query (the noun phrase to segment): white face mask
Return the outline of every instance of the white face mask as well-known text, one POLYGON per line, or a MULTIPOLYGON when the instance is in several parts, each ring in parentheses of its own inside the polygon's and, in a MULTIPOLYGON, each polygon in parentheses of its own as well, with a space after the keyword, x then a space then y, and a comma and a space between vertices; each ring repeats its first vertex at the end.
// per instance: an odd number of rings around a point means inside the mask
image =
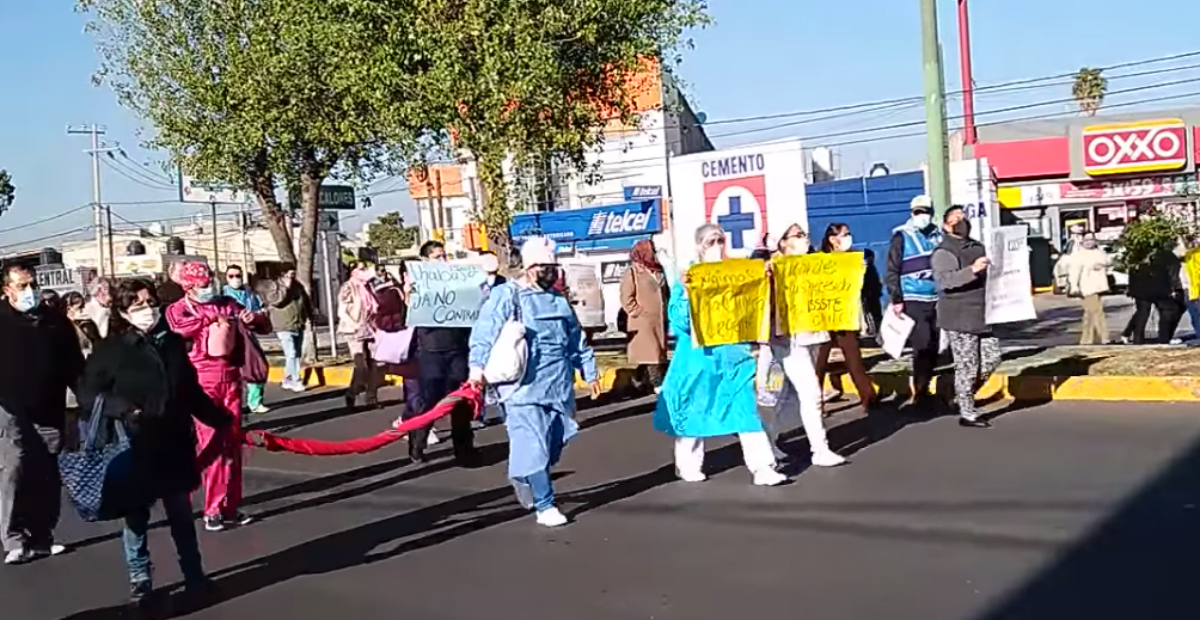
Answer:
POLYGON ((701 262, 717 262, 722 261, 723 247, 717 245, 706 248, 701 255, 701 262))
POLYGON ((912 215, 912 220, 913 226, 919 230, 922 230, 928 227, 932 221, 932 215, 925 213, 912 215))
POLYGON ((851 235, 847 235, 838 239, 837 246, 840 251, 846 251, 850 250, 853 244, 853 239, 851 235))
POLYGON ((806 238, 790 238, 784 241, 784 245, 785 253, 789 255, 800 255, 807 254, 811 247, 810 241, 806 238))
POLYGON ((481 257, 481 266, 485 273, 494 274, 498 272, 499 266, 498 258, 496 256, 488 254, 481 257))
POLYGON ((227 282, 230 287, 234 289, 240 289, 243 284, 243 280, 240 278, 229 278, 227 282))
POLYGON ((147 306, 122 314, 128 323, 138 329, 144 332, 148 331, 156 325, 160 317, 160 312, 158 308, 147 306))

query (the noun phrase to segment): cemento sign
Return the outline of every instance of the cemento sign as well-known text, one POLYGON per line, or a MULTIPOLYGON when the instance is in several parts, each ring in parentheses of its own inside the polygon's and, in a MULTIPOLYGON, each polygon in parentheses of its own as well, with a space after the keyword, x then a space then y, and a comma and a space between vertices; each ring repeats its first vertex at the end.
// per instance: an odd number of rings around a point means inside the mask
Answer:
POLYGON ((1096 176, 1142 172, 1180 170, 1189 164, 1189 154, 1186 123, 1180 119, 1162 119, 1157 120, 1089 126, 1084 128, 1082 135, 1084 169, 1089 175, 1096 176))

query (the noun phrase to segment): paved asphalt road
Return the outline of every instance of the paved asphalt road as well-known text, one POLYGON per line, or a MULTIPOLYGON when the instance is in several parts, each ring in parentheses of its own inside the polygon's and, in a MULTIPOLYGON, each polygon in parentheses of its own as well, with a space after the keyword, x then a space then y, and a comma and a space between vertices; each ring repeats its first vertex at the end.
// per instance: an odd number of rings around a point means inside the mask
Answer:
MULTIPOLYGON (((709 449, 710 482, 691 486, 673 481, 669 440, 651 430, 648 400, 595 407, 581 414, 586 429, 558 468, 561 505, 577 522, 557 531, 544 530, 518 509, 505 482, 503 429, 493 427, 480 435, 490 466, 472 471, 456 469, 443 459, 413 468, 400 445, 361 457, 321 458, 253 453, 247 474, 248 507, 263 519, 253 526, 220 534, 201 534, 205 559, 225 599, 188 617, 200 619, 337 619, 472 620, 503 618, 530 620, 697 620, 758 617, 833 620, 933 620, 1196 619, 1200 614, 1194 591, 1200 563, 1200 416, 1192 405, 1054 404, 1005 412, 991 431, 960 429, 951 418, 920 422, 887 411, 868 422, 847 405, 831 419, 833 444, 854 458, 846 468, 800 471, 795 484, 778 488, 752 487, 736 445, 715 441, 709 449)), ((59 532, 75 548, 69 555, 19 567, 0 567, 0 619, 118 618, 126 590, 120 548, 110 525, 82 525, 72 514, 59 532)), ((260 426, 325 439, 370 435, 387 425, 398 409, 340 416, 336 400, 310 394, 261 420, 260 426)), ((165 530, 152 534, 160 586, 179 579, 165 530)), ((808 451, 802 437, 787 446, 796 455, 808 451)))

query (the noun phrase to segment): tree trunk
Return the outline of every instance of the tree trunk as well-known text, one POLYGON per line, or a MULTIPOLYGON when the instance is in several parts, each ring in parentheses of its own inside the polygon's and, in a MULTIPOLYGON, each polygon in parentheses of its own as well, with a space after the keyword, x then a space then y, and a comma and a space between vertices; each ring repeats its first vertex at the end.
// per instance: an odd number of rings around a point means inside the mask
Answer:
POLYGON ((490 249, 496 253, 502 267, 513 268, 519 261, 519 255, 513 245, 510 228, 512 218, 507 196, 506 185, 503 173, 503 154, 477 153, 477 166, 483 193, 484 204, 482 216, 487 230, 490 249))
MULTIPOLYGON (((317 233, 319 218, 319 195, 323 176, 316 172, 316 165, 310 165, 300 174, 301 194, 300 229, 299 233, 297 269, 297 279, 310 295, 310 299, 314 297, 314 279, 317 233)), ((306 337, 304 341, 304 358, 308 360, 316 359, 317 353, 315 330, 309 329, 312 338, 306 337)), ((335 321, 335 300, 326 299, 323 290, 319 297, 324 300, 326 321, 335 321)))
POLYGON ((251 173, 250 186, 261 210, 271 236, 275 241, 275 251, 279 256, 279 260, 286 263, 296 264, 296 253, 292 245, 292 224, 275 195, 275 180, 266 166, 266 155, 265 150, 255 161, 255 170, 251 173))

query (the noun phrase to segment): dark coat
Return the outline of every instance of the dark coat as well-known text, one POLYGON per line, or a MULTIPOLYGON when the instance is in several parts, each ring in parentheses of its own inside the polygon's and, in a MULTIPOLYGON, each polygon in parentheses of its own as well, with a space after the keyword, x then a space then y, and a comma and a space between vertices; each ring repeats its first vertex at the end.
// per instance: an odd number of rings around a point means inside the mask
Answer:
POLYGON ((125 423, 131 438, 135 475, 139 488, 145 488, 147 501, 196 490, 200 482, 193 417, 210 426, 221 428, 231 422, 230 417, 203 392, 181 337, 167 329, 164 320, 148 335, 130 327, 114 333, 97 344, 86 365, 80 385, 79 399, 83 416, 91 416, 99 395, 104 395, 103 415, 125 423))
POLYGON ((971 269, 975 261, 987 255, 985 249, 979 242, 969 238, 959 239, 947 234, 931 256, 931 265, 939 291, 939 299, 937 303, 937 326, 944 330, 969 334, 982 335, 990 333, 986 321, 987 269, 976 273, 971 269))
POLYGON ((1171 298, 1174 292, 1182 289, 1179 273, 1181 266, 1181 261, 1170 249, 1164 248, 1154 253, 1145 264, 1134 267, 1129 274, 1128 295, 1135 299, 1155 301, 1171 298))
POLYGON ((83 355, 76 329, 63 313, 47 308, 44 304, 27 313, 16 311, 6 299, 0 302, 0 343, 5 354, 0 355, 0 407, 15 417, 25 419, 38 425, 61 429, 65 427, 66 392, 68 388, 74 388, 83 368, 83 355))

